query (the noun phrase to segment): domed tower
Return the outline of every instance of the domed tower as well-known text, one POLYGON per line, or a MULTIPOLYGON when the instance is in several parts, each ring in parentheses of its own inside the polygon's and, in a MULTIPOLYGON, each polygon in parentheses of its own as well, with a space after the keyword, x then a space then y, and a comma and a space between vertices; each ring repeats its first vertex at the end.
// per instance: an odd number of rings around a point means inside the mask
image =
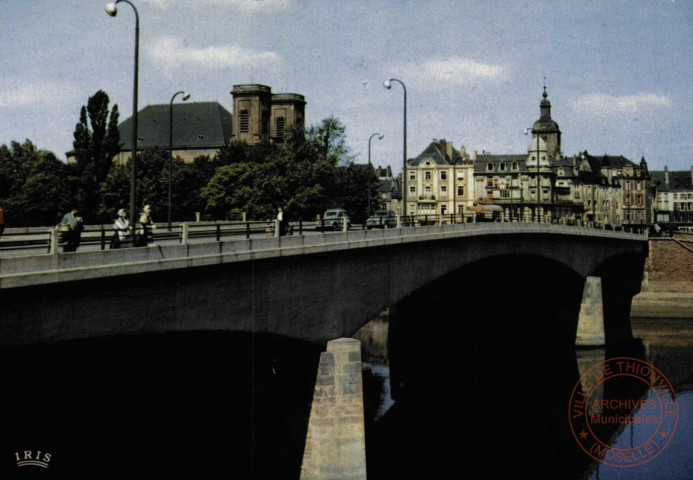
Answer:
POLYGON ((551 105, 548 99, 548 94, 544 85, 543 98, 540 103, 541 117, 533 124, 532 133, 534 139, 538 136, 546 142, 547 149, 547 153, 550 158, 559 158, 561 155, 561 133, 558 124, 550 116, 551 105))

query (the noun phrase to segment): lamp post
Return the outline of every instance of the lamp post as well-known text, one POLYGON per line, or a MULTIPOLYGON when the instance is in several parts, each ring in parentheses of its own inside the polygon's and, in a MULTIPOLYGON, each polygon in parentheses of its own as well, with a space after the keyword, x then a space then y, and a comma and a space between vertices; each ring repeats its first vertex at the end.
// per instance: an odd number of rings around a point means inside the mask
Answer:
POLYGON ((134 66, 133 108, 132 148, 132 154, 130 162, 131 167, 130 182, 130 218, 133 231, 136 223, 136 159, 138 131, 138 69, 139 47, 139 16, 136 7, 128 0, 116 0, 116 3, 109 3, 105 8, 107 14, 114 18, 117 14, 117 4, 123 2, 129 4, 132 8, 135 14, 136 23, 135 28, 135 43, 134 66))
POLYGON ((171 97, 169 112, 169 138, 170 156, 169 161, 168 184, 168 230, 171 231, 171 222, 172 200, 172 174, 173 152, 173 102, 176 97, 180 94, 183 94, 182 100, 186 101, 190 98, 190 94, 187 94, 183 91, 178 91, 171 97))
POLYGON ((406 220, 407 210, 407 206, 406 197, 407 193, 406 186, 406 171, 407 149, 407 93, 405 84, 401 81, 392 77, 390 80, 384 82, 384 87, 391 90, 391 82, 397 82, 402 86, 404 94, 403 135, 403 158, 402 181, 402 215, 406 220))
MULTIPOLYGON (((540 158, 539 141, 539 137, 538 132, 536 136, 537 142, 536 150, 537 172, 537 179, 536 202, 536 219, 537 223, 540 223, 540 216, 539 212, 540 206, 540 192, 541 188, 540 181, 540 158)), ((530 132, 534 133, 532 128, 526 128, 523 133, 527 136, 530 132)), ((530 146, 530 154, 531 152, 531 144, 530 146)))
POLYGON ((368 143, 368 163, 369 167, 368 176, 368 217, 372 216, 371 215, 371 174, 370 176, 372 166, 371 163, 371 142, 374 137, 378 135, 378 140, 382 140, 385 134, 375 133, 370 136, 368 143))

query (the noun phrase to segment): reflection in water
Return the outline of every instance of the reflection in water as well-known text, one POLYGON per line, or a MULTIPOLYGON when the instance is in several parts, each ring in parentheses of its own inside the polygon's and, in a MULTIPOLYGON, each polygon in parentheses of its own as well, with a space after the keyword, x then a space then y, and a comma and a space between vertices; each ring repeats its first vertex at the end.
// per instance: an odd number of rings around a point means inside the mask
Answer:
MULTIPOLYGON (((409 374, 408 385, 423 386, 393 403, 384 415, 380 413, 385 405, 378 401, 376 407, 367 408, 367 455, 370 479, 398 478, 429 478, 442 475, 475 478, 508 478, 527 473, 531 478, 594 479, 693 478, 693 463, 689 454, 693 441, 693 372, 693 341, 680 334, 676 336, 677 347, 663 347, 661 337, 646 337, 643 331, 636 330, 636 336, 645 336, 643 344, 639 341, 627 346, 583 350, 567 349, 563 354, 546 359, 546 345, 524 343, 518 346, 505 342, 494 345, 481 345, 488 351, 482 356, 460 349, 450 351, 444 343, 419 357, 421 368, 409 374), (580 374, 596 363, 617 356, 639 357, 652 363, 670 379, 679 397, 679 425, 674 439, 660 455, 648 463, 630 468, 609 467, 594 462, 581 451, 570 433, 567 419, 569 395, 580 374)), ((642 443, 651 432, 647 427, 610 427, 600 432, 611 440, 612 447, 625 448, 642 443)), ((367 403, 381 397, 387 389, 386 367, 365 364, 366 377, 375 381, 365 382, 367 403)), ((635 385, 612 386, 604 394, 608 398, 648 399, 645 388, 635 385)), ((677 325, 678 332, 693 331, 690 325, 677 325)), ((647 414, 635 411, 634 416, 647 414)))

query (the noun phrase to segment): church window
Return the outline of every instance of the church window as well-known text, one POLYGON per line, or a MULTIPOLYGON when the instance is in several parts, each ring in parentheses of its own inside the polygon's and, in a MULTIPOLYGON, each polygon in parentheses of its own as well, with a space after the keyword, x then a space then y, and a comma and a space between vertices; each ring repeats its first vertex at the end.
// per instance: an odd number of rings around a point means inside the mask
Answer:
POLYGON ((240 132, 243 133, 248 133, 249 131, 249 125, 250 115, 248 110, 241 110, 240 115, 240 132))
POLYGON ((282 143, 284 142, 285 132, 285 118, 283 117, 277 117, 276 120, 276 137, 278 142, 282 143))

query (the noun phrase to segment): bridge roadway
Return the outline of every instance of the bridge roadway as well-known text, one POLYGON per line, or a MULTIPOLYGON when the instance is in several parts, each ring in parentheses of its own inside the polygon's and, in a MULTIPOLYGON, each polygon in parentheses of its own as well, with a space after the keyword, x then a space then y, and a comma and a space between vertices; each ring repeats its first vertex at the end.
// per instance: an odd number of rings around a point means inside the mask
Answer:
POLYGON ((196 330, 222 330, 269 333, 318 342, 350 335, 382 310, 445 275, 490 257, 539 256, 558 268, 566 268, 583 279, 591 275, 606 276, 619 285, 619 309, 638 292, 647 250, 646 235, 549 224, 479 223, 368 231, 357 231, 154 247, 7 258, 0 258, 0 304, 4 310, 0 322, 0 346, 39 343, 107 335, 196 330))

